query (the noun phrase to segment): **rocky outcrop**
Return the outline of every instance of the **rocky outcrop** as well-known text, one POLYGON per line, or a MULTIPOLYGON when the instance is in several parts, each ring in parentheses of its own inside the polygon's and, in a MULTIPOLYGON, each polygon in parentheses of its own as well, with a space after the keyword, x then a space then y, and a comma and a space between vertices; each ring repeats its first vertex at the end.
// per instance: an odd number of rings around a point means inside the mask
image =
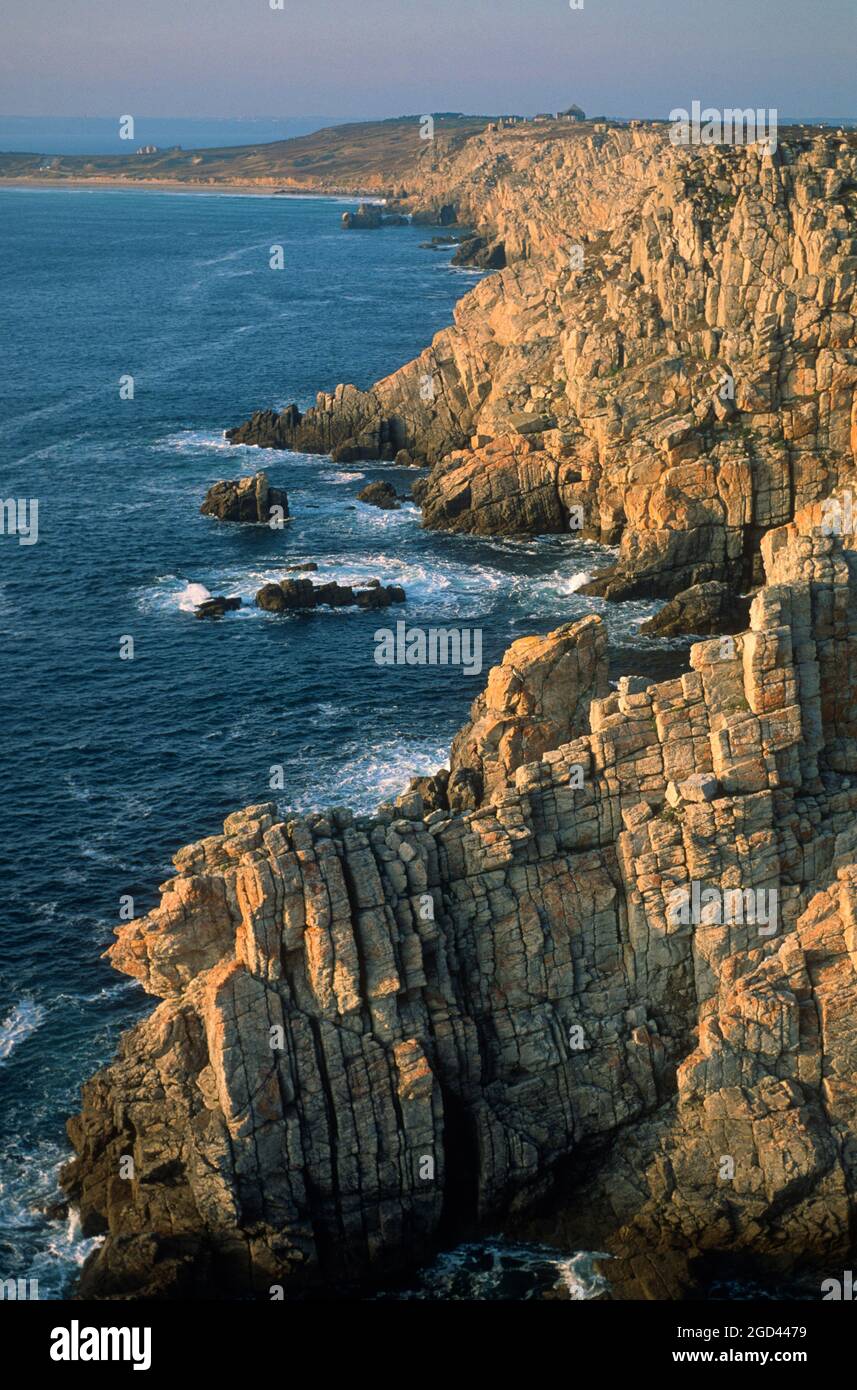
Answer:
POLYGON ((412 493, 423 511, 424 527, 485 535, 531 535, 568 532, 580 480, 573 463, 519 433, 505 435, 472 449, 455 451, 433 468, 429 476, 415 485, 412 493))
POLYGON ((365 609, 379 609, 405 602, 406 598, 405 592, 400 586, 383 586, 378 579, 369 581, 364 589, 355 589, 349 585, 340 585, 333 581, 317 585, 307 579, 286 579, 279 583, 268 583, 258 591, 255 599, 256 605, 266 611, 277 613, 292 611, 310 610, 321 606, 336 607, 356 606, 365 609))
POLYGON ((342 225, 345 230, 353 230, 377 229, 387 226, 398 226, 407 225, 409 219, 401 214, 384 214, 381 205, 362 203, 356 212, 347 211, 342 214, 342 225))
POLYGON ((670 636, 692 635, 701 636, 722 633, 737 633, 745 628, 749 617, 750 597, 734 594, 724 582, 710 581, 692 587, 673 598, 652 618, 642 624, 639 631, 644 635, 670 636))
POLYGON ((503 269, 506 265, 505 249, 502 242, 492 242, 488 237, 478 236, 463 238, 450 263, 455 266, 491 270, 503 269))
POLYGON ((489 706, 510 733, 510 765, 528 752, 513 726, 518 715, 557 725, 562 743, 515 767, 512 786, 472 813, 424 812, 414 793, 366 818, 339 809, 303 817, 260 804, 228 818, 224 831, 180 852, 158 909, 118 928, 112 962, 163 1002, 122 1040, 116 1060, 85 1086, 82 1114, 69 1124, 77 1157, 64 1178, 87 1232, 107 1235, 82 1272, 85 1296, 219 1294, 269 1297, 275 1283, 290 1293, 398 1268, 477 1224, 513 1225, 615 1254, 607 1272, 616 1294, 668 1297, 687 1289, 700 1260, 751 1254, 756 1268, 786 1272, 811 1263, 841 1269, 857 1213, 857 556, 848 537, 824 535, 817 506, 762 540, 766 582, 754 598, 747 632, 696 644, 687 674, 655 685, 626 678, 583 710, 587 685, 603 680, 596 622, 528 642, 493 675, 463 744, 492 767, 489 706), (532 1212, 553 1191, 550 1223, 532 1212), (525 667, 536 678, 532 693, 517 679, 525 667))
POLYGON ((259 523, 269 523, 273 517, 284 521, 289 515, 287 491, 270 487, 267 475, 263 470, 255 474, 230 481, 220 481, 210 488, 200 509, 203 514, 213 516, 223 521, 259 523))
MULTIPOLYGON (((773 156, 756 146, 673 146, 665 126, 604 129, 558 121, 539 129, 495 128, 418 161, 406 206, 436 216, 442 200, 491 244, 502 242, 508 267, 486 277, 458 304, 454 320, 418 358, 365 392, 349 386, 324 395, 298 420, 243 427, 236 438, 325 453, 341 445, 355 457, 391 457, 402 448, 434 465, 477 438, 498 439, 523 415, 554 420, 579 481, 585 533, 620 547, 618 566, 595 583, 607 597, 673 596, 701 583, 722 582, 743 593, 761 581, 760 539, 804 506, 827 495, 853 469, 857 447, 857 351, 855 301, 857 254, 857 137, 785 127, 773 156)), ((457 489, 459 466, 438 476, 457 489)))
POLYGON ((362 489, 357 495, 357 500, 374 506, 384 510, 396 510, 400 508, 398 498, 395 488, 387 481, 374 481, 362 489))
POLYGON ((452 744, 449 771, 444 770, 433 779, 418 779, 413 786, 433 809, 472 810, 507 794, 517 769, 589 730, 589 709, 593 700, 605 697, 608 691, 608 661, 606 631, 599 618, 589 617, 540 637, 519 638, 506 652, 500 665, 491 669, 485 690, 473 703, 470 721, 457 734, 452 744))
POLYGON ((240 597, 216 596, 203 601, 195 607, 195 616, 200 619, 213 618, 220 618, 227 612, 239 610, 242 606, 240 597))

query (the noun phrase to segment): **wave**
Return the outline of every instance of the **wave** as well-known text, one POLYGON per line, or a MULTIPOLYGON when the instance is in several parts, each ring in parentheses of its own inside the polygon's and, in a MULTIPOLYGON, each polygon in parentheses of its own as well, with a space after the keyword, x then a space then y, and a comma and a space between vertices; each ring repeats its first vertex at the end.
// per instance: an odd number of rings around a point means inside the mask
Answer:
POLYGON ((433 1301, 515 1301, 539 1299, 564 1293, 570 1301, 587 1301, 597 1298, 609 1288, 607 1281, 595 1268, 595 1261, 610 1257, 596 1252, 575 1252, 567 1255, 549 1247, 494 1239, 464 1244, 444 1253, 420 1272, 412 1288, 378 1295, 381 1299, 433 1301))
POLYGON ((0 1026, 0 1064, 8 1060, 14 1050, 40 1027, 45 1017, 45 1008, 31 1000, 21 1000, 12 1010, 4 1022, 0 1026))
POLYGON ((209 600, 212 596, 210 592, 204 585, 197 583, 189 583, 186 587, 178 596, 178 605, 182 612, 194 612, 199 605, 209 600))
MULTIPOLYGON (((358 814, 373 814, 380 802, 400 795, 415 776, 432 774, 448 762, 448 747, 446 743, 403 738, 393 738, 368 748, 362 740, 339 745, 339 755, 328 760, 328 764, 306 769, 307 784, 290 786, 288 799, 280 806, 284 813, 290 810, 304 813, 318 809, 325 804, 347 805, 358 814), (329 776, 329 791, 325 786, 325 774, 329 776)), ((343 730, 353 729, 353 717, 349 711, 344 711, 343 730)), ((327 721, 332 725, 337 722, 336 707, 329 707, 327 721)))

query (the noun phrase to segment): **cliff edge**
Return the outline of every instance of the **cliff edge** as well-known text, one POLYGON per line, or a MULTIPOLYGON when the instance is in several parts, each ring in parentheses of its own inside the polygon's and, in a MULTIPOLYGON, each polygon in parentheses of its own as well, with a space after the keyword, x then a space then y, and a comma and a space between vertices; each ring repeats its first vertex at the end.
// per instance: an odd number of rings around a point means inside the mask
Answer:
MULTIPOLYGON (((687 674, 661 684, 626 678, 574 715, 578 732, 531 760, 491 778, 490 797, 473 812, 425 814, 415 792, 368 818, 339 809, 299 818, 260 804, 228 817, 222 833, 181 850, 157 910, 118 929, 111 962, 161 1000, 153 1014, 124 1036, 116 1060, 85 1085, 82 1113, 68 1125, 77 1156, 64 1176, 87 1233, 107 1236, 82 1272, 82 1296, 268 1296, 273 1284, 292 1294, 400 1271, 462 1232, 528 1219, 554 1193, 553 1238, 587 1240, 616 1256, 610 1274, 614 1295, 674 1296, 690 1287, 696 1263, 711 1254, 751 1254, 758 1266, 782 1272, 842 1258, 857 1210, 857 782, 857 554, 849 537, 829 535, 816 505, 762 539, 765 576, 744 634, 696 644, 687 674)), ((575 638, 583 686, 601 679, 592 619, 575 638)), ((488 679, 507 693, 479 708, 511 713, 507 672, 488 679)), ((538 658, 533 668, 568 682, 567 665, 538 658)), ((553 713, 550 678, 537 693, 541 711, 553 713)))

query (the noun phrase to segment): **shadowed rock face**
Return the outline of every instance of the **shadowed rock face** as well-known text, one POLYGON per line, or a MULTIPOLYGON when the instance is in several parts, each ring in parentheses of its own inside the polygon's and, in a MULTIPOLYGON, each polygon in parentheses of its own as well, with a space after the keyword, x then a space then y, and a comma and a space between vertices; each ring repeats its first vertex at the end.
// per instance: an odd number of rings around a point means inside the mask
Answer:
POLYGON ((734 594, 724 582, 710 581, 692 587, 673 598, 652 618, 641 625, 640 632, 647 635, 676 636, 689 634, 702 636, 718 633, 736 633, 745 628, 749 612, 750 598, 734 594))
MULTIPOLYGON (((608 1270, 616 1292, 664 1296, 686 1288, 694 1260, 713 1251, 748 1252, 771 1270, 840 1259, 848 1244, 857 1187, 857 687, 857 553, 821 531, 818 507, 763 540, 767 582, 753 601, 749 627, 726 656, 720 639, 695 645, 688 674, 654 686, 628 679, 590 704, 587 730, 515 769, 512 786, 476 812, 423 816, 413 794, 365 819, 344 810, 284 819, 270 803, 228 818, 223 833, 181 850, 158 910, 118 929, 111 961, 163 1002, 121 1041, 118 1058, 89 1082, 69 1131, 78 1156, 64 1177, 88 1231, 108 1234, 82 1275, 87 1295, 290 1290, 401 1267, 479 1219, 586 1242, 618 1255, 608 1270), (548 1231, 527 1213, 557 1179, 562 1201, 548 1231), (722 898, 727 889, 754 893, 755 911, 722 898), (119 1177, 121 1156, 134 1157, 133 1178, 119 1177)), ((547 686, 515 689, 514 670, 545 670, 535 646, 493 671, 484 707, 558 720, 547 686)))
POLYGON ((560 529, 563 514, 553 499, 583 505, 585 533, 621 547, 617 567, 595 580, 595 591, 615 599, 646 594, 669 598, 697 584, 719 581, 742 593, 761 580, 760 538, 846 479, 857 457, 857 340, 855 336, 857 140, 785 129, 773 158, 757 147, 673 147, 665 129, 638 128, 536 140, 513 129, 490 130, 415 168, 407 204, 416 212, 447 202, 492 245, 502 243, 508 267, 483 279, 457 306, 454 325, 442 331, 418 358, 365 392, 349 386, 322 395, 307 414, 259 415, 232 436, 241 441, 327 453, 342 447, 350 458, 392 458, 399 449, 438 466, 428 489, 428 524, 459 530, 560 529), (532 422, 541 458, 510 467, 494 500, 496 461, 478 452, 450 463, 449 454, 517 432, 525 417, 532 422), (563 499, 561 468, 574 492, 563 499))

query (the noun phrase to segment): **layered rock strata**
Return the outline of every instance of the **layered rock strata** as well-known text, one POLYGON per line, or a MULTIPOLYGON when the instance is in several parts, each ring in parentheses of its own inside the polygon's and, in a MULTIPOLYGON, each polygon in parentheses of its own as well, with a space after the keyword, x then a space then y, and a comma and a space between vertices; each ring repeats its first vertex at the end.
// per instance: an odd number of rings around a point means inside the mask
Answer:
MULTIPOLYGON (((515 768, 512 785, 473 813, 424 812, 414 793, 366 818, 341 809, 304 817, 259 804, 228 818, 221 834, 181 850, 157 910, 118 929, 111 962, 162 1002, 122 1040, 116 1060, 89 1082, 70 1134, 78 1156, 64 1178, 88 1232, 108 1235, 83 1272, 82 1293, 97 1296, 298 1292, 400 1268, 479 1223, 502 1227, 558 1189, 565 1213, 552 1232, 614 1253, 613 1292, 663 1297, 686 1289, 696 1263, 714 1253, 751 1254, 759 1267, 787 1271, 808 1263, 841 1269, 857 1210, 857 556, 848 538, 824 535, 815 507, 762 541, 767 582, 753 600, 748 632, 695 645, 687 674, 659 685, 626 679, 583 712, 578 702, 601 678, 597 639, 576 634, 575 653, 592 639, 595 660, 575 686, 572 737, 515 768)), ((491 679, 511 685, 515 659, 491 679)))

